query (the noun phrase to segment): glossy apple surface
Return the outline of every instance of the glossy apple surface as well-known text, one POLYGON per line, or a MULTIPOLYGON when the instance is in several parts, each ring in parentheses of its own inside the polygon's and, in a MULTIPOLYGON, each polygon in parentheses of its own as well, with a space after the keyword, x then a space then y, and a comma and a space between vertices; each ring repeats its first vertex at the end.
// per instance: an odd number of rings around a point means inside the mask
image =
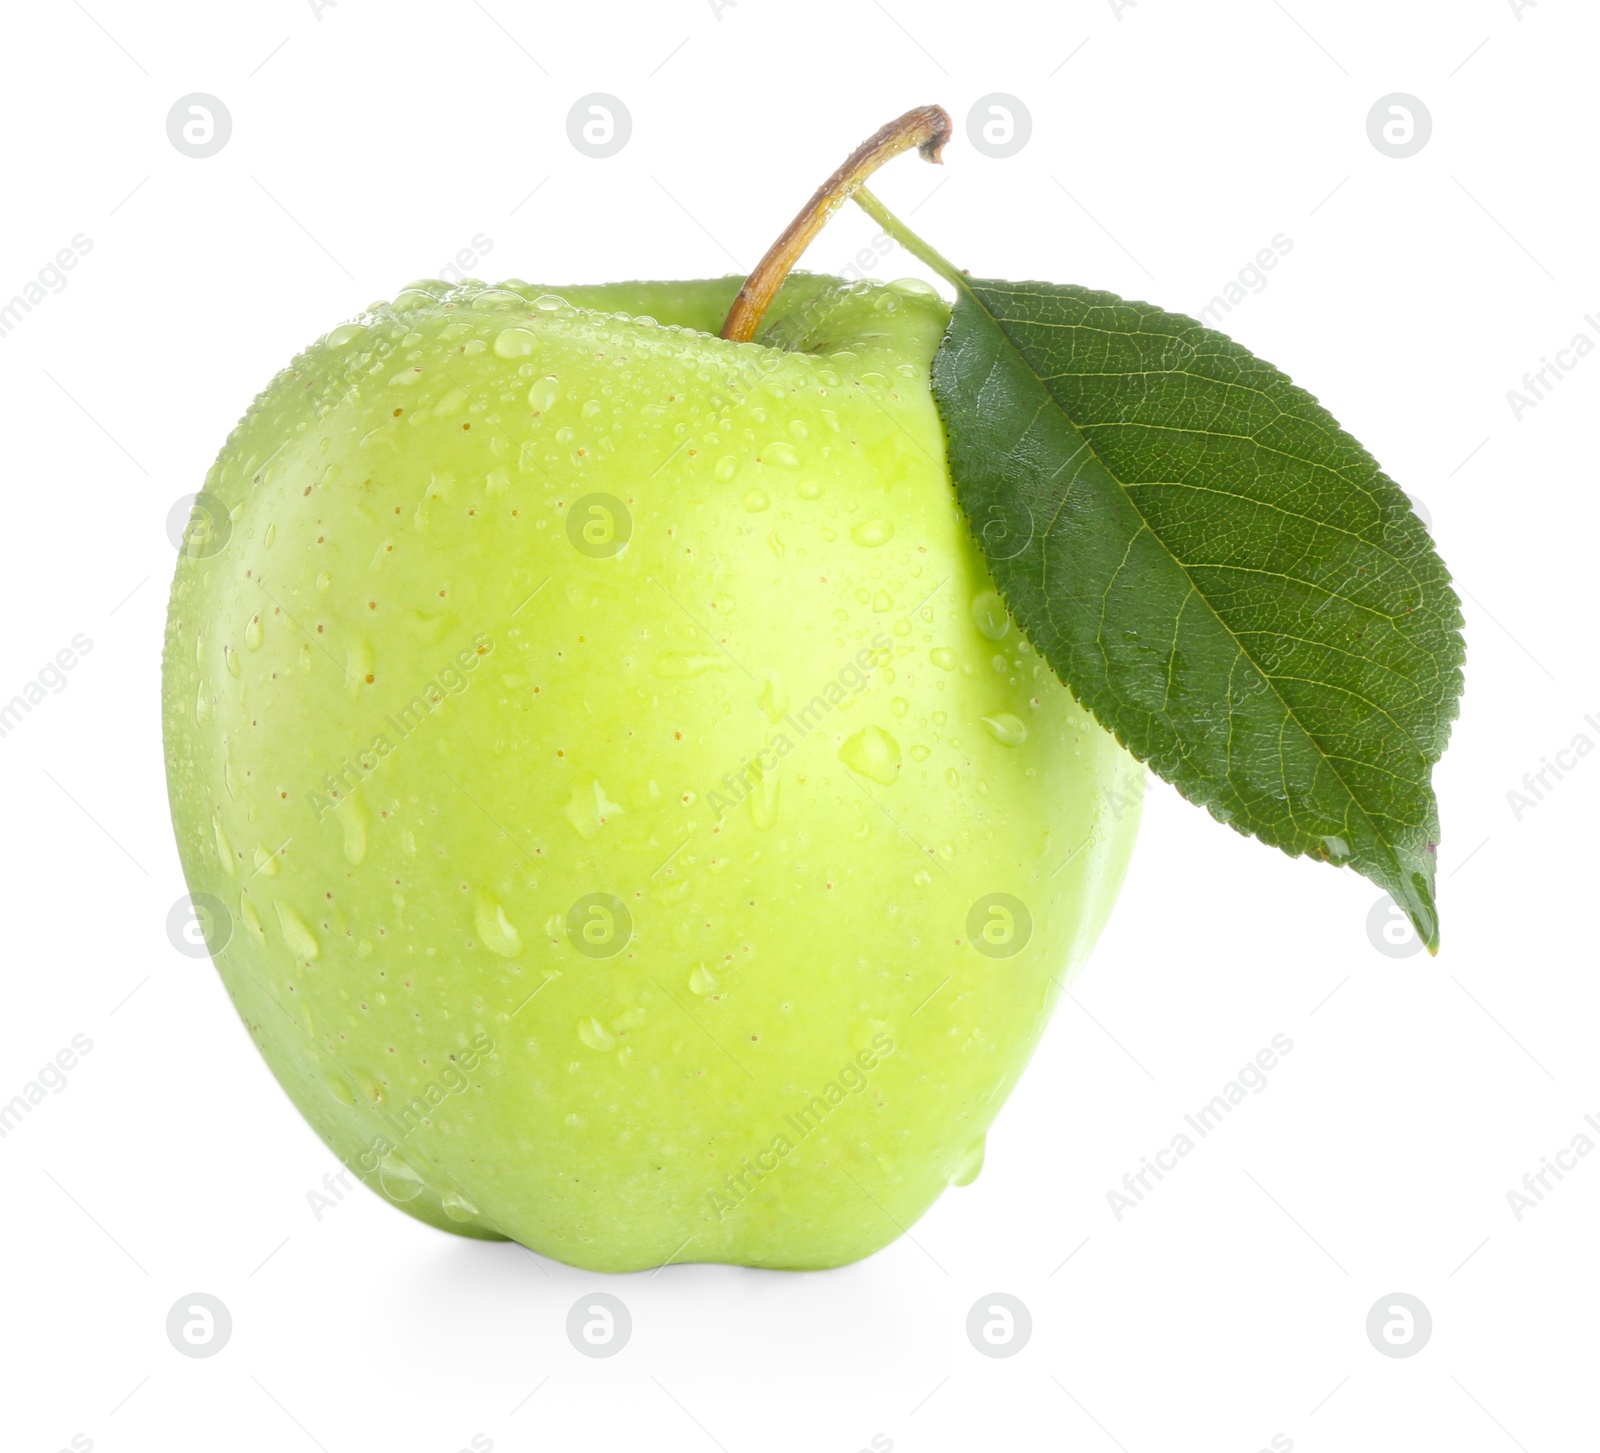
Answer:
POLYGON ((607 1271, 692 1259, 800 1269, 838 1265, 878 1250, 980 1165, 984 1133, 1023 1069, 1060 991, 1103 927, 1133 845, 1143 773, 1070 697, 1008 619, 953 498, 927 372, 948 312, 918 284, 843 290, 800 276, 785 284, 763 344, 711 337, 738 280, 562 289, 417 286, 310 347, 259 396, 212 469, 172 591, 164 666, 165 737, 172 809, 186 879, 210 917, 217 967, 264 1059, 317 1134, 377 1192, 428 1223, 607 1271))

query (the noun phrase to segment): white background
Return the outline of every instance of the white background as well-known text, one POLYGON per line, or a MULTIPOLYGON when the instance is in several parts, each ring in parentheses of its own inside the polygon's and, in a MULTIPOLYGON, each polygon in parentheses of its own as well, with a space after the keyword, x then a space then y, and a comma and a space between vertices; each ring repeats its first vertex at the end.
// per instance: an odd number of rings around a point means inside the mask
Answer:
MULTIPOLYGON (((80 232, 94 249, 0 344, 5 467, 0 698, 9 698, 79 631, 94 649, 0 747, 6 1001, 0 1020, 0 1100, 80 1033, 94 1049, 0 1146, 0 1442, 6 1449, 293 1450, 623 1449, 830 1450, 1172 1450, 1566 1450, 1594 1446, 1600 1155, 1589 1157, 1518 1221, 1506 1194, 1600 1113, 1593 913, 1597 753, 1517 820, 1506 794, 1600 713, 1593 635, 1595 356, 1517 421, 1506 392, 1580 330, 1599 342, 1594 89, 1600 18, 1577 0, 1261 0, 947 4, 932 0, 537 5, 515 0, 181 3, 51 0, 6 11, 0 299, 21 288, 80 232), (867 1263, 811 1275, 688 1266, 611 1279, 432 1232, 360 1189, 316 1221, 306 1196, 336 1164, 275 1087, 209 966, 172 949, 163 924, 184 891, 166 813, 159 735, 159 643, 173 554, 164 523, 256 391, 299 346, 485 235, 494 249, 477 271, 550 283, 743 271, 855 141, 912 103, 942 101, 958 122, 942 171, 902 158, 873 185, 940 250, 979 273, 1083 282, 1194 313, 1279 232, 1294 249, 1223 326, 1313 390, 1427 508, 1464 598, 1469 653, 1463 714, 1440 772, 1442 954, 1386 957, 1368 937, 1371 885, 1239 839, 1158 787, 1114 923, 991 1135, 985 1173, 867 1263), (1295 1043, 1268 1083, 1120 1222, 1106 1194, 1278 1032, 1295 1043), (633 1340, 610 1361, 582 1358, 565 1337, 567 1309, 596 1288, 626 1301, 633 1340), (235 1328, 219 1356, 179 1357, 163 1330, 169 1306, 195 1290, 223 1299, 235 1328), (998 1290, 1030 1307, 1033 1338, 1014 1358, 980 1357, 964 1334, 969 1307, 998 1290), (618 156, 594 161, 568 143, 566 113, 589 91, 621 98, 634 130, 618 156), (1434 1333, 1416 1357, 1381 1357, 1364 1332, 1369 1307, 1394 1291, 1422 1299, 1434 1333), (222 98, 234 120, 227 147, 198 161, 168 142, 168 108, 196 90, 222 98), (1428 146, 1398 161, 1368 141, 1367 111, 1391 91, 1421 97, 1434 119, 1428 146), (993 91, 1022 99, 1034 130, 1018 156, 990 160, 967 141, 967 112, 993 91)), ((875 229, 847 207, 807 261, 841 269, 875 229)), ((919 272, 898 254, 875 275, 919 272)))

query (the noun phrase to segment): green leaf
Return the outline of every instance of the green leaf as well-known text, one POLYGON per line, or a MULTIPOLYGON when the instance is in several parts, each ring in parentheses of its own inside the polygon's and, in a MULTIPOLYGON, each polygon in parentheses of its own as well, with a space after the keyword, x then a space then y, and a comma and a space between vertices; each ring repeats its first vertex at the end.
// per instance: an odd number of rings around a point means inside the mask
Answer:
POLYGON ((1429 774, 1444 749, 1462 685, 1461 613, 1446 570, 1403 493, 1312 396, 1238 344, 1191 319, 1083 288, 956 277, 958 299, 932 374, 956 489, 1007 603, 1028 637, 1081 702, 1136 756, 1223 822, 1285 850, 1353 867, 1391 893, 1431 950, 1439 943, 1434 891, 1438 814, 1429 774))

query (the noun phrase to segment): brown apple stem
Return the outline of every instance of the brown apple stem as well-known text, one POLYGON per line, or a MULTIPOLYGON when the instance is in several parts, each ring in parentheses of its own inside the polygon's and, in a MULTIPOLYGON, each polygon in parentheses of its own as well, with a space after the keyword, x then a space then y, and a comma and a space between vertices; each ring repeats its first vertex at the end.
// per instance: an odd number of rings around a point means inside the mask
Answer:
POLYGON ((943 147, 952 132, 949 114, 937 104, 914 108, 888 124, 862 143, 815 193, 778 238, 743 283, 719 335, 727 341, 750 341, 779 287, 812 240, 838 208, 884 163, 915 145, 925 160, 939 164, 943 147))

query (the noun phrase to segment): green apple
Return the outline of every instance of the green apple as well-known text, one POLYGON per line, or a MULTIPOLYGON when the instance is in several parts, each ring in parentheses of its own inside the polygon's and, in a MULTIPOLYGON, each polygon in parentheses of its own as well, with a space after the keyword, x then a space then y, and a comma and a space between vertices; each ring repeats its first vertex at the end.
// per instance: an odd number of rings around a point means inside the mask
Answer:
POLYGON ((420 283, 317 341, 259 395, 213 467, 172 591, 164 660, 164 726, 172 815, 190 892, 220 902, 211 938, 221 977, 268 1065, 317 1134, 373 1189, 422 1221, 469 1236, 510 1238, 583 1268, 626 1271, 678 1259, 792 1268, 834 1267, 880 1249, 980 1166, 984 1136, 1107 916, 1133 845, 1143 772, 1071 698, 1009 620, 953 496, 928 370, 949 310, 926 286, 790 276, 753 343, 714 337, 739 280, 565 288, 420 283))

